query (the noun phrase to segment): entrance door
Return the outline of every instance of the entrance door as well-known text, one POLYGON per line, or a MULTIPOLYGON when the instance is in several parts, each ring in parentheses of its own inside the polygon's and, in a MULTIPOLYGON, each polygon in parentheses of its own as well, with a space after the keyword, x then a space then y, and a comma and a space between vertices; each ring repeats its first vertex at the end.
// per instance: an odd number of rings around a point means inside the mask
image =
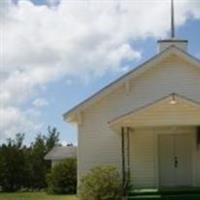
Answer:
POLYGON ((191 186, 192 184, 192 138, 191 134, 178 134, 164 135, 164 134, 159 136, 159 159, 160 181, 160 186, 163 187, 172 187, 187 186, 191 186))

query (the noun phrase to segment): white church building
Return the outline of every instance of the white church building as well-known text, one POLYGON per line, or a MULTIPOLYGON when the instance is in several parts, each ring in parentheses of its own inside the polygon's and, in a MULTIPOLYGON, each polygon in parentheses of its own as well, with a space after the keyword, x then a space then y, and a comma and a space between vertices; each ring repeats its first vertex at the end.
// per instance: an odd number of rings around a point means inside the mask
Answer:
POLYGON ((78 164, 78 180, 93 167, 98 166, 112 165, 117 167, 123 178, 124 183, 128 181, 136 188, 187 187, 195 187, 200 186, 200 61, 188 53, 188 41, 180 39, 174 38, 174 27, 172 22, 172 35, 170 39, 158 41, 159 53, 152 58, 104 88, 64 114, 64 118, 67 122, 76 123, 78 128, 78 148, 77 152, 78 164))

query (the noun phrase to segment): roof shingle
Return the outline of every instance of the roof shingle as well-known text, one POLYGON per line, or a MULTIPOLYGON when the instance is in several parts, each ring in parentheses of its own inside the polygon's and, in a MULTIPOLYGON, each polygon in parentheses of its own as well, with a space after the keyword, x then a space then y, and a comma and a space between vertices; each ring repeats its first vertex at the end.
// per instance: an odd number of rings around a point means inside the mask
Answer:
POLYGON ((76 158, 77 148, 78 147, 72 146, 66 146, 64 147, 59 146, 55 147, 48 153, 47 154, 45 157, 45 160, 61 160, 72 157, 76 158))

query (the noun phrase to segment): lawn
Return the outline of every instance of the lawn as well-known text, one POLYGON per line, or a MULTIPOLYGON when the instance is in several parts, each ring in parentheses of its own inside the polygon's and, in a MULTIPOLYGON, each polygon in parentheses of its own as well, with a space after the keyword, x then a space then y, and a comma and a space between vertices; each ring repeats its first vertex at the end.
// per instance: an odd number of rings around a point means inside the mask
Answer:
POLYGON ((25 192, 23 193, 0 193, 0 200, 78 200, 75 196, 71 195, 49 195, 45 193, 41 192, 25 192))

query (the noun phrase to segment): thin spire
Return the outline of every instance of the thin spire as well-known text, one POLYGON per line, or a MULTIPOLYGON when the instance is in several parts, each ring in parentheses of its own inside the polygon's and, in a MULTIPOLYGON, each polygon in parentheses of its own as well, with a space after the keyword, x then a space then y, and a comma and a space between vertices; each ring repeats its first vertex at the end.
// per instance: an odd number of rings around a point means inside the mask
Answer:
POLYGON ((175 38, 175 29, 174 16, 174 0, 171 0, 171 38, 175 38))

